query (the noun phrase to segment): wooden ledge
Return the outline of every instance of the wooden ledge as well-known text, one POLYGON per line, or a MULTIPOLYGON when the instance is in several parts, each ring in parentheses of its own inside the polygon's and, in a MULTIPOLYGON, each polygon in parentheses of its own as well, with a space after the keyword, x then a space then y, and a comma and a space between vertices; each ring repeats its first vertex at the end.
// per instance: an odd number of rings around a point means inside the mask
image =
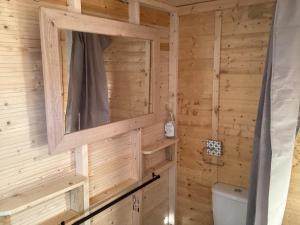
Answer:
POLYGON ((87 177, 71 175, 69 176, 65 176, 58 179, 50 182, 31 190, 21 193, 15 195, 6 199, 0 200, 0 216, 10 216, 17 213, 37 205, 41 203, 56 197, 60 195, 83 185, 87 177))
POLYGON ((43 222, 39 225, 52 225, 61 224, 62 221, 64 221, 66 222, 73 219, 78 217, 80 215, 79 213, 75 211, 70 209, 70 210, 65 211, 49 219, 44 222, 43 222))
POLYGON ((143 177, 143 179, 145 179, 152 175, 153 171, 156 174, 160 174, 172 167, 176 165, 175 161, 163 160, 165 161, 161 162, 154 166, 147 169, 146 169, 145 173, 143 177))
POLYGON ((169 139, 165 138, 158 141, 154 144, 149 145, 142 148, 142 151, 144 155, 149 155, 157 152, 161 150, 174 144, 179 140, 177 139, 169 139))

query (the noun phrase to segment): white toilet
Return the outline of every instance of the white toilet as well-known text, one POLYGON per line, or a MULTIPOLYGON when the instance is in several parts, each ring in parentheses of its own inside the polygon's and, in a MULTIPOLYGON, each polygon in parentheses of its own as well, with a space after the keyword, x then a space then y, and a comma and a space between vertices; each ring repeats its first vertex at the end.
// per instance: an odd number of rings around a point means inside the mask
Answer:
POLYGON ((247 190, 242 188, 224 184, 218 183, 213 186, 212 191, 212 199, 213 211, 214 225, 246 225, 247 207, 247 201, 248 195, 247 190))

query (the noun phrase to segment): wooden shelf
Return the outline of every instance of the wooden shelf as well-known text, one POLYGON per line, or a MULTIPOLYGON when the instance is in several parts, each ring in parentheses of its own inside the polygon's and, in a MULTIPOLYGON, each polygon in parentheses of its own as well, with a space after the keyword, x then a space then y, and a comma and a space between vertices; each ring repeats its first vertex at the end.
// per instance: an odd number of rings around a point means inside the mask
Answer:
POLYGON ((57 225, 61 224, 62 221, 68 222, 68 221, 73 219, 81 215, 77 212, 73 210, 67 210, 57 215, 52 218, 49 219, 44 222, 43 222, 39 225, 57 225))
POLYGON ((120 195, 124 192, 126 192, 133 187, 138 184, 138 181, 135 179, 130 178, 118 184, 111 188, 106 190, 95 196, 91 198, 90 199, 90 206, 93 207, 98 206, 105 203, 106 201, 111 200, 112 200, 120 195))
POLYGON ((169 139, 165 138, 163 139, 162 139, 158 141, 154 144, 146 146, 142 149, 143 154, 145 155, 149 155, 159 151, 165 148, 174 144, 179 140, 177 139, 169 139))
POLYGON ((154 171, 157 174, 159 174, 167 170, 171 167, 175 165, 175 162, 173 161, 166 160, 150 168, 146 169, 144 178, 145 177, 153 173, 154 171))
POLYGON ((86 179, 85 177, 81 176, 69 175, 71 176, 66 176, 45 184, 37 188, 21 193, 15 195, 6 199, 0 200, 0 216, 10 216, 17 213, 37 205, 48 200, 67 192, 83 185, 86 179))

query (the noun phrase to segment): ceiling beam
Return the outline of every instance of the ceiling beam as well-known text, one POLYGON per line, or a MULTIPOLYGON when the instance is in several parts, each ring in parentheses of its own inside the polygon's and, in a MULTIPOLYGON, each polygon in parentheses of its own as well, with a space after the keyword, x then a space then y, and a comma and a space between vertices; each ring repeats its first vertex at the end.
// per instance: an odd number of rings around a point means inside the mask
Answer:
POLYGON ((146 6, 150 8, 153 8, 158 10, 165 11, 172 13, 176 13, 177 11, 177 7, 169 5, 169 4, 161 2, 154 0, 137 0, 140 4, 146 6))
POLYGON ((236 6, 246 6, 258 4, 271 3, 276 1, 274 0, 215 0, 217 1, 206 2, 194 4, 186 6, 177 7, 178 9, 178 15, 181 16, 185 15, 198 13, 226 9, 233 8, 236 6))

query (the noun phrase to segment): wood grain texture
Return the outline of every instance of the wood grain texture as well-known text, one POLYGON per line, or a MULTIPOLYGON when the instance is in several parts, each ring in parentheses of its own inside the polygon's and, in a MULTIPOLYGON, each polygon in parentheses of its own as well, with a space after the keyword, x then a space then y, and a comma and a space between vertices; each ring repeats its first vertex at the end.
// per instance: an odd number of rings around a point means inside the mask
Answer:
MULTIPOLYGON (((75 168, 75 156, 73 151, 52 156, 47 155, 47 146, 45 114, 44 91, 42 74, 41 53, 38 16, 38 10, 40 6, 47 6, 67 10, 67 0, 43 0, 39 1, 29 0, 0 1, 1 12, 0 45, 0 125, 0 175, 1 179, 0 192, 1 199, 10 197, 20 192, 25 192, 44 184, 70 174, 75 174, 80 168, 75 168)), ((70 195, 62 195, 16 215, 11 220, 12 224, 26 225, 55 223, 64 218, 75 215, 69 211, 70 195)), ((82 10, 86 14, 100 15, 119 20, 127 20, 127 5, 117 0, 83 0, 82 10), (86 7, 88 3, 90 8, 86 7)), ((153 26, 161 31, 161 39, 165 46, 168 46, 168 40, 169 14, 164 12, 142 7, 141 12, 141 20, 143 24, 153 26)), ((168 48, 161 48, 160 55, 159 104, 160 114, 159 121, 165 121, 165 106, 168 101, 168 48)), ((116 222, 123 218, 131 218, 131 199, 128 207, 124 206, 116 213, 104 218, 100 216, 94 224, 116 222)), ((158 126, 154 124, 153 133, 162 133, 163 128, 160 122, 158 126)), ((152 140, 150 132, 148 139, 142 142, 148 142, 152 140)), ((112 151, 118 148, 110 142, 112 151)), ((4 221, 9 222, 9 218, 1 219, 0 224, 4 221)))
POLYGON ((210 13, 196 14, 189 16, 184 16, 180 17, 179 50, 179 70, 178 93, 178 133, 179 141, 178 145, 177 192, 177 225, 205 225, 212 224, 212 211, 210 190, 212 185, 217 181, 217 168, 211 165, 204 163, 201 156, 204 145, 201 141, 206 139, 211 138, 212 128, 212 99, 213 65, 214 33, 215 11, 210 13), (208 56, 206 49, 210 49, 208 56))
POLYGON ((176 13, 177 12, 177 8, 173 6, 169 5, 171 4, 166 4, 162 1, 152 0, 138 0, 140 3, 150 8, 153 8, 159 10, 168 12, 172 13, 176 13))
MULTIPOLYGON (((29 0, 21 1, 15 0, 13 1, 1 1, 1 13, 0 17, 1 23, 0 53, 1 57, 0 64, 1 89, 0 94, 0 150, 1 154, 0 161, 0 175, 1 179, 0 192, 0 198, 3 199, 13 196, 18 193, 30 190, 50 181, 69 174, 74 174, 75 170, 72 152, 61 154, 50 158, 47 153, 47 146, 44 103, 43 94, 41 54, 38 23, 38 8, 42 5, 49 5, 50 1, 45 1, 39 3, 29 0), (3 78, 7 81, 3 83, 3 78)), ((65 195, 55 199, 51 202, 47 203, 44 207, 40 206, 23 214, 19 214, 11 220, 13 224, 36 224, 66 209, 65 195)), ((62 1, 51 1, 51 2, 59 5, 52 5, 52 7, 59 7, 63 6, 62 1)))
MULTIPOLYGON (((111 18, 124 21, 128 21, 129 17, 128 12, 128 5, 125 1, 113 0, 82 0, 82 10, 84 14, 97 15, 106 18, 111 18)), ((140 11, 140 20, 141 24, 145 24, 149 25, 167 27, 169 26, 169 13, 165 12, 151 8, 141 6, 140 11)))
POLYGON ((168 3, 166 4, 172 5, 178 7, 186 5, 190 5, 203 2, 215 1, 213 0, 159 0, 157 1, 168 3))
POLYGON ((276 1, 274 0, 218 0, 214 1, 206 1, 202 3, 195 4, 179 7, 178 12, 179 15, 185 15, 197 13, 212 11, 219 10, 223 10, 230 9, 236 7, 241 7, 255 5, 267 3, 273 3, 276 1))
POLYGON ((130 23, 139 24, 140 24, 140 6, 138 1, 134 0, 130 0, 128 3, 128 7, 129 21, 130 23))
POLYGON ((262 4, 252 6, 246 6, 233 9, 228 9, 223 11, 222 35, 221 47, 220 102, 220 139, 224 144, 224 154, 222 159, 226 165, 218 170, 218 181, 244 187, 248 186, 250 171, 252 152, 252 145, 256 119, 257 109, 260 93, 261 83, 266 55, 268 41, 265 42, 263 36, 256 37, 261 40, 256 47, 250 39, 257 34, 263 33, 269 36, 272 20, 274 3, 262 4), (240 44, 243 46, 235 46, 227 41, 230 36, 232 42, 236 41, 235 37, 240 37, 240 44))
POLYGON ((178 178, 178 207, 177 220, 178 224, 191 225, 212 225, 211 187, 216 181, 244 187, 248 186, 249 175, 251 162, 253 136, 262 77, 274 4, 268 3, 246 6, 241 5, 228 8, 224 6, 221 11, 222 15, 222 23, 220 61, 219 130, 219 139, 224 143, 224 153, 220 160, 225 163, 223 167, 212 166, 204 163, 201 156, 205 141, 201 141, 211 137, 212 126, 211 119, 213 92, 213 70, 215 29, 215 10, 208 12, 197 13, 180 17, 179 86, 179 135, 178 178))
POLYGON ((291 182, 289 190, 288 199, 286 207, 285 215, 284 216, 283 225, 299 225, 300 223, 300 219, 299 221, 300 215, 300 190, 299 186, 300 180, 300 170, 299 166, 300 158, 299 159, 300 153, 300 134, 298 134, 297 141, 295 148, 294 156, 292 173, 291 182))
MULTIPOLYGON (((0 55, 0 174, 0 198, 7 198, 19 192, 28 190, 67 174, 75 174, 74 153, 65 153, 50 157, 47 153, 46 129, 41 64, 41 54, 38 27, 38 6, 44 5, 66 9, 66 0, 43 0, 38 2, 31 0, 0 1, 1 10, 0 55)), ((262 74, 269 33, 270 20, 272 16, 273 4, 259 4, 246 7, 240 7, 223 10, 223 21, 222 25, 225 29, 222 35, 221 47, 222 77, 220 84, 222 96, 220 100, 222 108, 220 129, 225 148, 223 159, 227 164, 224 170, 220 168, 218 177, 221 181, 246 187, 251 158, 252 139, 262 74)), ((211 85, 213 53, 213 14, 201 13, 180 18, 180 28, 184 28, 180 33, 179 117, 179 133, 180 137, 179 152, 178 194, 177 198, 178 208, 178 224, 191 225, 212 225, 211 208, 211 184, 216 181, 216 167, 205 165, 199 156, 203 144, 198 140, 210 137, 211 104, 211 85)), ((141 23, 162 27, 162 42, 160 56, 160 120, 165 121, 165 106, 168 101, 169 46, 168 37, 169 17, 168 13, 142 7, 141 12, 141 23)), ((46 203, 28 210, 12 219, 13 224, 33 225, 68 210, 69 197, 62 195, 46 203)), ((127 4, 117 0, 82 0, 83 13, 101 16, 128 21, 127 4)), ((289 197, 284 221, 284 225, 299 225, 300 206, 298 152, 299 154, 299 139, 296 151, 289 197)), ((144 218, 151 218, 159 225, 167 212, 165 185, 144 193, 145 211, 144 218)), ((131 225, 131 199, 115 209, 108 209, 108 213, 95 219, 95 224, 100 224, 108 221, 116 224, 120 222, 131 225)), ((159 123, 143 131, 143 146, 148 145, 163 137, 163 124, 159 123)), ((111 148, 116 149, 113 142, 111 148)), ((164 184, 168 182, 163 178, 164 184)))
POLYGON ((110 46, 104 51, 104 60, 107 78, 108 88, 108 94, 110 109, 110 121, 115 122, 144 115, 152 112, 152 105, 150 93, 151 75, 150 70, 151 56, 148 51, 152 51, 149 47, 149 41, 147 41, 140 39, 117 37, 112 37, 110 46))
POLYGON ((150 155, 155 153, 165 148, 175 144, 178 140, 176 139, 168 139, 164 138, 164 139, 158 141, 151 145, 146 146, 143 148, 142 149, 143 154, 146 155, 150 155))
MULTIPOLYGON (((54 219, 62 213, 64 213, 62 217, 59 218, 64 219, 70 219, 70 217, 76 216, 77 213, 74 212, 71 214, 65 212, 70 212, 69 207, 70 196, 67 194, 63 194, 48 201, 43 204, 38 205, 34 207, 16 214, 12 217, 11 218, 11 224, 14 225, 22 225, 43 224, 47 224, 49 225, 48 221, 54 221, 51 219, 54 219)), ((55 224, 50 224, 53 225, 55 224)))
POLYGON ((117 185, 122 182, 131 178, 133 179, 137 176, 132 175, 132 170, 137 171, 136 163, 135 165, 134 160, 134 147, 136 144, 136 139, 131 136, 136 135, 136 131, 132 133, 128 133, 117 137, 94 143, 89 145, 89 165, 90 187, 90 198, 94 197, 117 185))
MULTIPOLYGON (((177 97, 178 89, 178 61, 179 55, 178 57, 179 47, 179 17, 176 11, 170 14, 170 27, 169 44, 170 48, 169 55, 169 103, 168 107, 173 116, 175 120, 175 135, 178 139, 178 134, 177 130, 178 124, 177 122, 178 118, 178 95, 177 97)), ((175 225, 176 221, 175 216, 176 218, 176 203, 177 183, 176 185, 177 179, 177 155, 178 147, 177 142, 174 145, 170 146, 167 154, 169 154, 169 160, 174 161, 175 165, 169 168, 169 212, 167 221, 171 225, 175 225)))
POLYGON ((31 208, 55 197, 70 191, 79 187, 83 185, 86 177, 71 175, 73 176, 67 176, 49 183, 32 190, 24 192, 20 192, 9 198, 4 199, 0 201, 0 216, 6 216, 15 214, 25 210, 28 208, 31 208))

